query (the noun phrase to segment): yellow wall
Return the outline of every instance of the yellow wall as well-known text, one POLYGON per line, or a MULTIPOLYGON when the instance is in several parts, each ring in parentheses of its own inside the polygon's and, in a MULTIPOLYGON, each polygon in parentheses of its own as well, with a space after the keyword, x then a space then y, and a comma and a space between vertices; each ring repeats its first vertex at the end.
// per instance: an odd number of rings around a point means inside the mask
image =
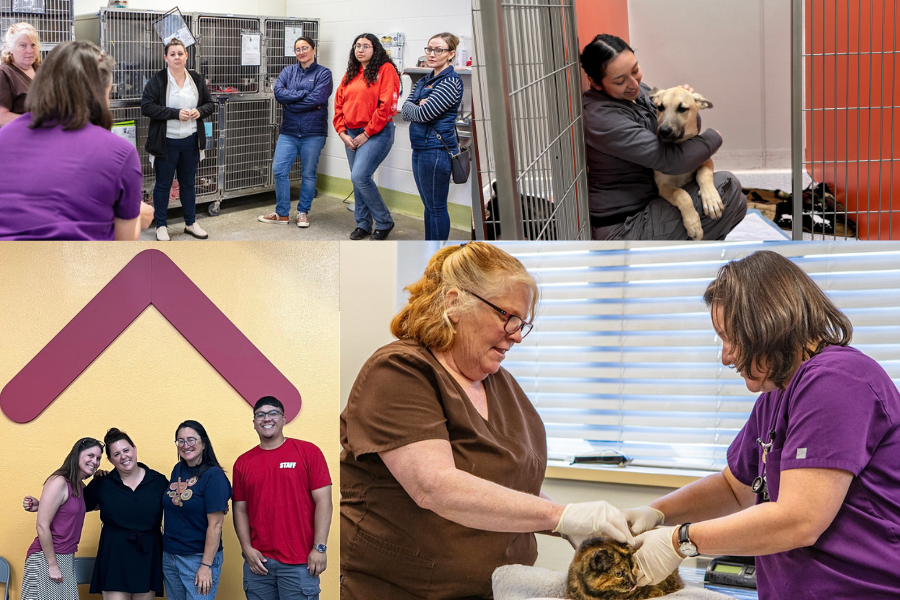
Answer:
MULTIPOLYGON (((211 242, 166 245, 83 243, 0 243, 0 389, 137 253, 151 246, 163 250, 248 338, 299 389, 304 403, 299 416, 284 428, 286 435, 316 442, 326 456, 333 481, 334 516, 329 541, 329 566, 322 578, 322 600, 338 599, 338 333, 338 243, 233 243, 211 242)), ((138 448, 139 460, 168 476, 177 459, 174 441, 175 426, 186 418, 202 422, 230 479, 235 458, 259 442, 252 426, 251 408, 155 308, 149 307, 74 383, 34 421, 20 426, 0 414, 0 554, 12 564, 11 599, 18 600, 25 552, 35 535, 35 516, 21 510, 21 498, 26 492, 38 496, 44 479, 59 466, 75 441, 84 435, 100 438, 113 425, 129 433, 138 448)), ((229 512, 224 529, 225 560, 217 600, 243 599, 240 550, 229 512)), ((87 516, 78 555, 94 556, 100 529, 97 512, 87 516)), ((100 597, 87 595, 87 586, 81 586, 82 597, 100 597)), ((101 468, 111 468, 105 458, 101 468)))

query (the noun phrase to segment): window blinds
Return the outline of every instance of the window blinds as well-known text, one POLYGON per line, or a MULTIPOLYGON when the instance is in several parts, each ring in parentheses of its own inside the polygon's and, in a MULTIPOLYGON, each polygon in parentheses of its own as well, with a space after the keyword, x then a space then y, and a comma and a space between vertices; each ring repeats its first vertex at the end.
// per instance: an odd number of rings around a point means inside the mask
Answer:
POLYGON ((711 244, 583 243, 501 243, 497 245, 519 258, 538 281, 542 295, 534 331, 508 355, 503 365, 514 375, 537 408, 546 426, 550 458, 565 460, 582 453, 614 448, 633 458, 633 465, 719 471, 726 466, 726 449, 745 422, 756 398, 736 373, 721 364, 721 347, 701 296, 721 265, 763 248, 779 252, 803 268, 848 316, 855 327, 851 344, 879 362, 897 384, 900 380, 900 244, 869 242, 784 242, 711 244))

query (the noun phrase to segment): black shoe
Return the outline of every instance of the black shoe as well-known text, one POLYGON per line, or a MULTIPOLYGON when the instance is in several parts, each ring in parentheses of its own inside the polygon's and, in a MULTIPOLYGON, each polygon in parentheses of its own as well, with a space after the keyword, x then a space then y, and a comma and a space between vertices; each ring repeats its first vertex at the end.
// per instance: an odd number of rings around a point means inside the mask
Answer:
POLYGON ((359 227, 357 227, 350 235, 350 240, 360 240, 370 235, 371 233, 359 227))
POLYGON ((389 234, 394 227, 393 222, 390 227, 386 229, 375 229, 375 230, 371 237, 372 240, 386 240, 389 234))

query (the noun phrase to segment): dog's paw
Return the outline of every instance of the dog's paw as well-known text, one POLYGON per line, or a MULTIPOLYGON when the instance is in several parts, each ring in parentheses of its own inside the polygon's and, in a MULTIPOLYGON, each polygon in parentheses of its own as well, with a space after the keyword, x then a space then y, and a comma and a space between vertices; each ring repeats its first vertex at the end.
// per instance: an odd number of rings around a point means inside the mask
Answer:
POLYGON ((700 193, 705 214, 713 219, 717 219, 721 217, 724 210, 724 206, 721 198, 716 188, 711 186, 706 189, 701 188, 700 193))
POLYGON ((695 241, 700 241, 703 237, 703 231, 700 220, 699 215, 695 213, 694 214, 684 218, 684 223, 688 234, 691 239, 695 241))

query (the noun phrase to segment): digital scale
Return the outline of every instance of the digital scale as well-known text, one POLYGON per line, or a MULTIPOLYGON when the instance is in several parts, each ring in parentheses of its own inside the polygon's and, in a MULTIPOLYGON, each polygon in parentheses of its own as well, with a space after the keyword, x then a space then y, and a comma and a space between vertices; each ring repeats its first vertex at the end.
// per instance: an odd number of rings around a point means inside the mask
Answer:
POLYGON ((737 556, 723 556, 712 559, 708 565, 703 580, 712 584, 733 586, 757 589, 755 561, 753 557, 737 556))

